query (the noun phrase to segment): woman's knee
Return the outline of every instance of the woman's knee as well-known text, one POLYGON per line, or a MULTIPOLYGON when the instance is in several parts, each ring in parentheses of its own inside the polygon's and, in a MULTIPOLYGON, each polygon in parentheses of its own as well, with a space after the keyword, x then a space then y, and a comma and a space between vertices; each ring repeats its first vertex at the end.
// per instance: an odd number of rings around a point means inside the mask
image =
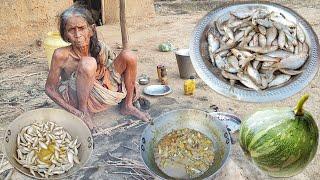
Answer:
POLYGON ((121 57, 124 61, 125 59, 126 64, 129 65, 136 65, 137 63, 137 57, 132 51, 128 50, 123 50, 120 54, 121 57))
POLYGON ((96 58, 90 57, 82 57, 79 62, 78 69, 78 71, 79 73, 91 76, 95 74, 97 67, 97 63, 95 59, 96 58))

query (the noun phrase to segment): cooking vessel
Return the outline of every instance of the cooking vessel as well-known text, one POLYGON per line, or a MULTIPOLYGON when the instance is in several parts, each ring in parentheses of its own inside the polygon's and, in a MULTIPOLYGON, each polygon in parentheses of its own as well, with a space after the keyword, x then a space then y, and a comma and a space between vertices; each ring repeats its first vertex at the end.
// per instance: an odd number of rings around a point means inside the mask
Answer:
POLYGON ((49 176, 50 179, 61 179, 71 175, 80 169, 86 163, 90 156, 92 152, 93 148, 93 139, 90 131, 83 121, 77 117, 70 113, 64 110, 49 108, 42 108, 23 113, 13 121, 10 123, 5 132, 4 148, 6 156, 13 167, 14 167, 22 173, 33 178, 44 179, 39 174, 35 173, 38 176, 33 176, 28 169, 19 164, 14 158, 18 156, 16 152, 17 148, 17 144, 16 140, 18 135, 23 127, 39 122, 46 123, 44 122, 50 121, 55 123, 59 126, 62 126, 73 138, 77 138, 81 145, 78 150, 78 156, 81 164, 75 164, 70 170, 63 174, 57 175, 49 176))
MULTIPOLYGON (((169 133, 173 131, 185 128, 193 129, 202 133, 208 137, 212 141, 214 146, 215 156, 214 162, 205 173, 198 177, 192 179, 202 179, 212 177, 216 175, 217 173, 223 166, 227 160, 230 152, 231 144, 231 139, 228 131, 225 126, 217 117, 206 112, 201 110, 191 109, 180 109, 168 112, 154 119, 153 125, 149 124, 143 131, 140 143, 140 152, 144 163, 148 170, 152 173, 157 177, 163 179, 173 179, 161 171, 158 167, 155 161, 154 153, 154 149, 162 138, 169 133)), ((179 177, 178 173, 175 177, 179 177)))

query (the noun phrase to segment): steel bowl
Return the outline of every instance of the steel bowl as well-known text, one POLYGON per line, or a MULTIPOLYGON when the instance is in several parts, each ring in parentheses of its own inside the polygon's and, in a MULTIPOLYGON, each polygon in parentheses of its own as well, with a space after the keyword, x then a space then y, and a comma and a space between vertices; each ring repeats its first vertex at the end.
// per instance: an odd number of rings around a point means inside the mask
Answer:
POLYGON ((289 97, 297 93, 307 86, 317 73, 319 65, 319 57, 320 55, 318 39, 314 31, 308 22, 297 13, 291 9, 275 3, 254 1, 252 2, 238 2, 234 4, 229 4, 216 8, 203 17, 198 23, 195 28, 189 46, 192 63, 199 77, 214 90, 220 94, 237 100, 251 102, 269 102, 281 100, 289 97), (260 8, 272 11, 280 12, 289 20, 297 23, 302 29, 306 36, 306 41, 310 48, 309 51, 309 58, 302 68, 304 72, 292 78, 285 84, 279 87, 269 88, 260 92, 247 88, 240 84, 236 84, 234 88, 222 77, 221 73, 218 69, 213 67, 209 60, 208 44, 205 35, 211 25, 210 24, 220 18, 224 20, 228 19, 231 11, 248 11, 256 8, 260 8))
POLYGON ((83 167, 89 158, 92 152, 93 148, 93 139, 90 131, 86 125, 82 120, 70 113, 64 110, 49 108, 42 108, 23 113, 13 121, 10 123, 5 132, 4 148, 6 156, 13 167, 14 167, 22 173, 33 178, 40 179, 45 179, 35 172, 36 176, 34 176, 30 173, 28 169, 24 167, 17 162, 14 157, 18 157, 16 152, 17 148, 17 141, 16 143, 17 136, 23 127, 27 126, 33 123, 40 122, 44 123, 48 121, 54 122, 58 125, 63 127, 74 138, 78 138, 78 142, 82 143, 80 144, 78 157, 79 155, 80 164, 75 164, 70 170, 63 174, 57 175, 49 176, 50 179, 61 179, 71 175, 83 167))
MULTIPOLYGON (((193 179, 202 179, 211 177, 211 178, 215 176, 223 166, 227 160, 230 152, 231 146, 231 139, 229 133, 226 128, 224 124, 216 117, 218 116, 213 116, 203 111, 194 109, 181 109, 168 112, 154 119, 154 125, 149 124, 144 130, 141 137, 140 146, 140 151, 142 159, 147 169, 157 177, 161 179, 173 179, 161 171, 157 165, 155 161, 154 153, 154 149, 161 139, 166 135, 173 131, 185 128, 193 129, 202 133, 208 137, 213 143, 215 151, 215 157, 214 162, 206 172, 200 176, 193 179)), ((175 177, 179 176, 179 174, 176 174, 175 177)))

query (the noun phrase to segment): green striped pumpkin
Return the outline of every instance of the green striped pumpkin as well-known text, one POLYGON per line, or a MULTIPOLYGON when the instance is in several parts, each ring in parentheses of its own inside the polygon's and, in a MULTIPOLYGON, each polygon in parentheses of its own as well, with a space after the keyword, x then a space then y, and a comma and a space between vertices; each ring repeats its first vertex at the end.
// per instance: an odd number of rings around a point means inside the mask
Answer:
POLYGON ((308 95, 303 96, 294 111, 290 108, 279 108, 257 111, 242 123, 240 130, 240 144, 245 154, 249 156, 253 163, 260 169, 269 175, 275 177, 288 177, 293 176, 301 172, 313 158, 316 153, 318 144, 318 128, 311 114, 307 111, 303 111, 302 107, 304 103, 308 98, 308 95))

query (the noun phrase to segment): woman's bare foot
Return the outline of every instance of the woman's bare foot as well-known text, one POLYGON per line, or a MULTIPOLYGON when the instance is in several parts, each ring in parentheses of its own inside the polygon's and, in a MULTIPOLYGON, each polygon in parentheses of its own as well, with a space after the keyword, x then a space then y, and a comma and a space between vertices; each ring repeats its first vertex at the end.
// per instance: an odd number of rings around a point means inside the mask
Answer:
POLYGON ((135 107, 133 105, 129 106, 128 106, 124 104, 121 106, 120 113, 123 115, 131 115, 146 122, 149 122, 151 120, 151 116, 147 113, 145 113, 139 110, 135 107))

